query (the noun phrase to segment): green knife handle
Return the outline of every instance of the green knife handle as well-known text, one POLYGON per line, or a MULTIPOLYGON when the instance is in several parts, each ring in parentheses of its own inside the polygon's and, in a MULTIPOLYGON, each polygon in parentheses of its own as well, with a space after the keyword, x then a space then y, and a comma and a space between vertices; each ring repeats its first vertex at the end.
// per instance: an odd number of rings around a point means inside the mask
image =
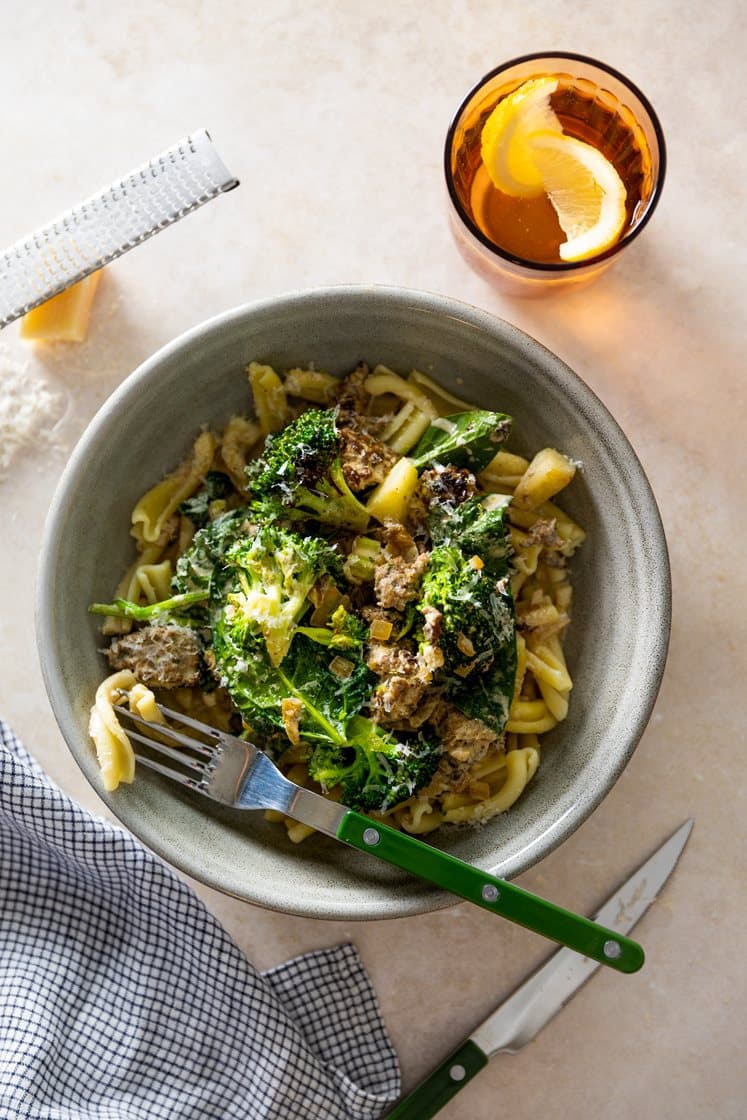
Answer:
POLYGON ((387 1114, 385 1120, 429 1120, 470 1080, 488 1063, 488 1056, 469 1038, 456 1050, 413 1091, 399 1102, 391 1112, 387 1114))
POLYGON ((582 916, 577 915, 504 880, 498 879, 427 844, 350 809, 342 819, 337 832, 339 840, 409 872, 488 910, 621 972, 630 973, 637 971, 643 965, 644 953, 639 944, 582 916))

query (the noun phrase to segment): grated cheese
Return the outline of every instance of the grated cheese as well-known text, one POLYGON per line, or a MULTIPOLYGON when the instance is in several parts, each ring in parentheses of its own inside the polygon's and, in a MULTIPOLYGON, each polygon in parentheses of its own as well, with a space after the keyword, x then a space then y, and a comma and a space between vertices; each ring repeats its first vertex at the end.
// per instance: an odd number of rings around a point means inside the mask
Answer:
POLYGON ((20 359, 10 348, 0 345, 0 479, 6 476, 9 468, 18 455, 28 450, 63 450, 62 445, 58 438, 58 430, 67 406, 66 394, 51 384, 41 373, 31 369, 28 360, 20 359))

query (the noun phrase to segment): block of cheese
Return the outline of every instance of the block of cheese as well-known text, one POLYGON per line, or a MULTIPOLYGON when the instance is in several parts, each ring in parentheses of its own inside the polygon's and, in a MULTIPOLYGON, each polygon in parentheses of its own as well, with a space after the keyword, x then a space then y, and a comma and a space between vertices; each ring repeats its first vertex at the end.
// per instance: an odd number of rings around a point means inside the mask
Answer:
POLYGON ((68 341, 79 342, 85 339, 88 328, 92 303, 102 271, 98 270, 46 302, 28 312, 21 320, 21 338, 31 341, 68 341))

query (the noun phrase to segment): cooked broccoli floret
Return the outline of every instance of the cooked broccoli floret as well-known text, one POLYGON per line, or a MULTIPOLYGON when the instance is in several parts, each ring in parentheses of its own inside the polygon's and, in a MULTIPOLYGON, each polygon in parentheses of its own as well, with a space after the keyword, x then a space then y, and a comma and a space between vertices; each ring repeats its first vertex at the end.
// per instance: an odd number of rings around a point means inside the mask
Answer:
POLYGON ((318 745, 309 762, 309 775, 326 790, 339 786, 344 803, 350 807, 365 810, 384 811, 406 800, 428 783, 438 764, 440 749, 433 743, 420 738, 405 742, 363 717, 355 716, 347 725, 348 743, 342 746, 318 745))
POLYGON ((312 627, 299 626, 298 631, 314 641, 329 648, 341 650, 350 649, 359 650, 368 636, 368 628, 362 620, 346 609, 344 605, 340 605, 331 615, 328 625, 312 627))
POLYGON ((268 436, 263 455, 247 467, 247 477, 253 494, 261 502, 275 502, 283 508, 279 511, 286 519, 312 518, 326 525, 345 528, 358 532, 365 530, 369 520, 369 514, 347 485, 340 460, 340 447, 333 410, 310 409, 277 434, 268 436))
POLYGON ((149 621, 163 615, 170 615, 176 619, 186 610, 198 603, 203 603, 208 597, 207 591, 196 591, 188 594, 177 594, 165 600, 150 604, 138 604, 123 598, 117 598, 111 604, 94 603, 89 606, 89 612, 93 614, 130 619, 137 621, 149 621))
POLYGON ((303 537, 276 526, 262 525, 250 540, 240 541, 227 552, 225 561, 235 574, 233 590, 228 594, 224 610, 226 620, 241 640, 245 632, 261 633, 271 664, 277 666, 282 662, 289 649, 297 624, 310 605, 309 592, 324 574, 339 575, 340 561, 334 548, 318 537, 303 537))

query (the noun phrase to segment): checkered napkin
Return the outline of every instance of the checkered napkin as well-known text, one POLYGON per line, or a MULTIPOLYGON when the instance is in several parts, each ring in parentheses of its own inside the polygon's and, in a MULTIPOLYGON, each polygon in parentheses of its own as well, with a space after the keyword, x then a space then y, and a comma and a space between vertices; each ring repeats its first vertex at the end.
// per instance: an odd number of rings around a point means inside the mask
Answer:
POLYGON ((260 975, 185 883, 127 833, 83 811, 53 785, 0 720, 0 1117, 4 1120, 316 1120, 374 1120, 397 1098, 400 1083, 397 1060, 383 1024, 372 988, 353 944, 314 952, 260 975))

